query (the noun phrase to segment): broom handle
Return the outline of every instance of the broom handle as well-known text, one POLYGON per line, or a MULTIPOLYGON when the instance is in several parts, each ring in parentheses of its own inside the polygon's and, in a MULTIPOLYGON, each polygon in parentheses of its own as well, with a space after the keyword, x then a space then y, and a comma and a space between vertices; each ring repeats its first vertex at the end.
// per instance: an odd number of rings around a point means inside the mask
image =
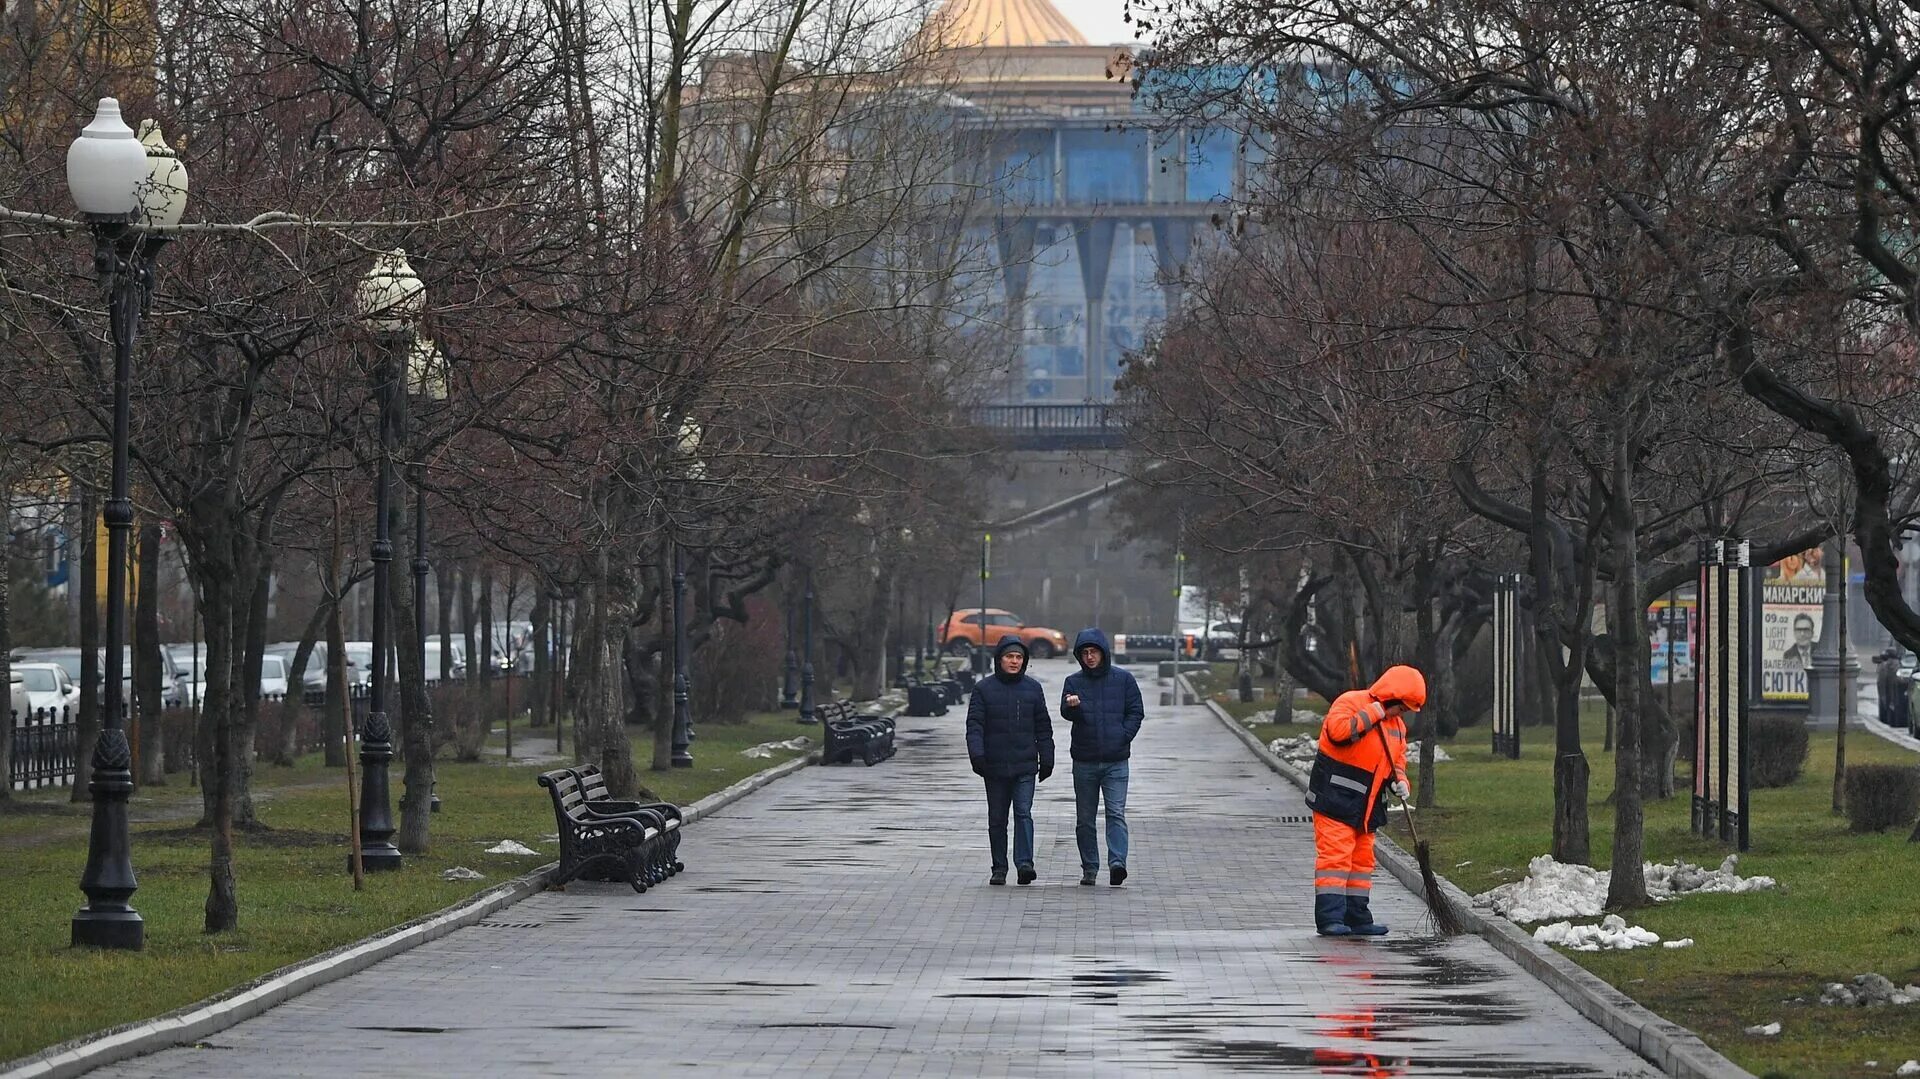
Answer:
MULTIPOLYGON (((1397 791, 1394 798, 1401 805, 1412 839, 1417 847, 1420 842, 1412 811, 1406 800, 1398 796, 1397 791)), ((1391 749, 1381 726, 1377 725, 1374 729, 1380 740, 1387 757, 1387 761, 1389 765, 1389 777, 1386 782, 1391 790, 1392 759, 1391 749)))

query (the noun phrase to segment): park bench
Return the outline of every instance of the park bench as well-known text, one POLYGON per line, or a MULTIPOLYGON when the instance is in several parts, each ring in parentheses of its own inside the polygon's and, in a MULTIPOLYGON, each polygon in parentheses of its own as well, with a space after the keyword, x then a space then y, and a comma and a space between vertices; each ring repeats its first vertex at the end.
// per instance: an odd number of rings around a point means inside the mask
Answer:
POLYGON ((917 672, 906 672, 904 678, 907 691, 907 715, 920 717, 944 715, 950 704, 958 702, 958 683, 946 680, 930 679, 917 672))
POLYGON ((857 714, 852 701, 833 701, 820 706, 816 713, 825 734, 822 764, 849 763, 857 756, 870 766, 895 754, 895 723, 890 717, 857 714))
POLYGON ((667 833, 666 843, 669 860, 669 874, 678 872, 685 867, 677 858, 681 827, 685 824, 680 806, 667 802, 648 802, 613 800, 600 768, 592 763, 568 768, 579 780, 586 810, 595 817, 626 816, 642 813, 656 815, 660 820, 660 828, 667 833))
POLYGON ((649 886, 664 880, 679 868, 671 850, 679 829, 668 829, 662 815, 644 809, 629 815, 598 816, 587 807, 580 779, 571 768, 541 773, 537 782, 550 791, 561 849, 559 863, 549 882, 560 886, 576 878, 625 880, 637 892, 645 892, 649 886))

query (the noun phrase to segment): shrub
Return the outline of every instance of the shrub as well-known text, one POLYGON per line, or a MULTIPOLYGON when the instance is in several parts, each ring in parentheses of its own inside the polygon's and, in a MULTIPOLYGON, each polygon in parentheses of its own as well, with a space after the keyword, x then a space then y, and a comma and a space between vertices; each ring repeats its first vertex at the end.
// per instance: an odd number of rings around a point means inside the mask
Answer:
POLYGON ((1896 825, 1905 826, 1920 814, 1920 768, 1899 765, 1865 764, 1846 768, 1844 783, 1845 808, 1851 830, 1856 832, 1883 831, 1896 825))
POLYGON ((1789 786, 1799 778, 1809 754, 1809 734, 1804 722, 1796 717, 1767 716, 1759 718, 1753 723, 1749 781, 1753 788, 1772 788, 1789 786))

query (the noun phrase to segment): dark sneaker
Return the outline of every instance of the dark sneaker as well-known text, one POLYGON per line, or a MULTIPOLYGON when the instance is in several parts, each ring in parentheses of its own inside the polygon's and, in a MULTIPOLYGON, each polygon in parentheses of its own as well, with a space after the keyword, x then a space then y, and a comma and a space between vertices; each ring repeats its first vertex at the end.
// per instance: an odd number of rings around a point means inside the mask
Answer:
POLYGON ((992 872, 989 882, 990 885, 1005 885, 1006 881, 1006 871, 1003 869, 997 869, 992 872))
POLYGON ((1389 931, 1388 926, 1381 923, 1372 922, 1363 924, 1347 926, 1353 936, 1382 936, 1387 935, 1389 931))
POLYGON ((1125 866, 1121 865, 1115 865, 1110 868, 1110 884, 1113 886, 1121 886, 1127 878, 1128 872, 1125 866))
POLYGON ((1348 926, 1338 923, 1317 926, 1318 935, 1332 937, 1347 937, 1353 935, 1353 931, 1348 926))
POLYGON ((1018 867, 1018 883, 1021 885, 1030 885, 1037 877, 1037 873, 1034 867, 1030 865, 1018 867))
POLYGON ((1084 870, 1079 883, 1084 886, 1091 886, 1097 883, 1097 870, 1084 870))

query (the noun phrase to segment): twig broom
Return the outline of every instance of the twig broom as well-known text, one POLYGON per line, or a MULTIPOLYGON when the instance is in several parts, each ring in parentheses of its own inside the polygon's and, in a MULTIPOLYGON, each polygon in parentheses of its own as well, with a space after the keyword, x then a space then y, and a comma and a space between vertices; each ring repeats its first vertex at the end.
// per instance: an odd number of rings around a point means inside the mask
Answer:
POLYGON ((1432 865, 1432 855, 1430 845, 1419 836, 1412 809, 1404 799, 1398 799, 1414 842, 1415 854, 1422 880, 1422 887, 1432 926, 1437 935, 1444 937, 1458 936, 1466 930, 1464 918, 1443 891, 1432 865))

